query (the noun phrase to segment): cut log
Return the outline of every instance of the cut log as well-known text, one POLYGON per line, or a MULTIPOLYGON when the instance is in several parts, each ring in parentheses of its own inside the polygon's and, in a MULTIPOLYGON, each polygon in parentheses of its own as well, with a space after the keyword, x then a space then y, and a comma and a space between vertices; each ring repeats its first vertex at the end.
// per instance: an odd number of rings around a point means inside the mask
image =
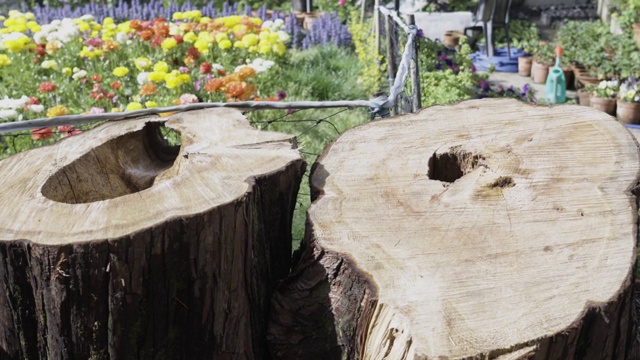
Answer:
POLYGON ((259 359, 267 357, 266 328, 270 297, 276 282, 288 274, 291 254, 291 222, 297 191, 305 166, 291 135, 258 131, 252 128, 239 111, 219 109, 177 114, 168 119, 155 117, 110 123, 50 146, 21 153, 0 162, 0 257, 0 338, 1 358, 22 359, 259 359), (180 133, 181 147, 170 147, 157 132, 163 125, 180 133))
POLYGON ((604 113, 580 106, 533 107, 513 100, 484 99, 428 108, 418 113, 362 125, 341 135, 313 165, 311 179, 313 203, 309 209, 307 232, 299 262, 274 295, 268 333, 271 353, 278 359, 631 359, 635 333, 632 309, 637 231, 637 208, 631 190, 638 183, 640 164, 636 141, 623 126, 604 113))

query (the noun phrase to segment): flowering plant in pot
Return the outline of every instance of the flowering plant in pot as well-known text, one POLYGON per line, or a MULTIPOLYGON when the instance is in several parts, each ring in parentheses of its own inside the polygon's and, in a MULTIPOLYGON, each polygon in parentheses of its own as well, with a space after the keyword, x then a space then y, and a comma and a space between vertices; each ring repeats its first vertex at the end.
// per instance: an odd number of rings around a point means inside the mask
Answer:
POLYGON ((540 41, 537 45, 533 47, 533 61, 531 70, 531 74, 534 83, 542 84, 546 82, 546 79, 549 71, 549 67, 553 65, 555 57, 554 52, 554 46, 546 41, 540 41))
POLYGON ((597 86, 588 86, 585 88, 593 93, 590 99, 590 106, 597 109, 612 115, 616 115, 616 97, 619 91, 620 85, 617 79, 613 79, 608 81, 606 80, 601 81, 597 86))
POLYGON ((633 75, 624 81, 620 86, 618 94, 616 115, 621 122, 633 124, 640 124, 640 86, 637 80, 633 75))

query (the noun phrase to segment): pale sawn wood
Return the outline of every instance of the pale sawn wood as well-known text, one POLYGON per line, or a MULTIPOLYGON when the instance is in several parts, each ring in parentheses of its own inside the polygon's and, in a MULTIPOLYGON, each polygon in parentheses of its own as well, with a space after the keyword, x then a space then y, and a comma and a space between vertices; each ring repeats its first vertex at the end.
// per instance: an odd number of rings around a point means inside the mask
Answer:
POLYGON ((420 112, 365 124, 342 134, 313 165, 311 180, 313 203, 309 209, 308 228, 299 262, 274 296, 268 335, 273 355, 282 359, 318 358, 331 359, 630 359, 635 336, 632 309, 638 219, 635 198, 630 192, 638 182, 640 167, 637 143, 623 125, 601 111, 579 106, 531 106, 512 100, 485 99, 427 108, 420 112))

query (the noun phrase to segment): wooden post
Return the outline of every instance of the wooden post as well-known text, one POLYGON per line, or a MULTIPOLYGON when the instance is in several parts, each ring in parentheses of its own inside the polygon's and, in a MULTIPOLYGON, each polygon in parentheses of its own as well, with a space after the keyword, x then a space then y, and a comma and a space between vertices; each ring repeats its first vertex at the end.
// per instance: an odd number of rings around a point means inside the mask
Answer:
POLYGON ((299 261, 273 297, 269 330, 270 347, 277 359, 615 359, 638 359, 633 353, 636 332, 632 315, 638 221, 636 199, 631 192, 640 178, 640 159, 636 142, 624 126, 600 111, 582 106, 537 107, 507 99, 470 100, 451 106, 433 106, 419 112, 365 124, 343 133, 316 161, 310 177, 313 202, 308 211, 308 227, 299 261))
MULTIPOLYGON (((385 15, 386 37, 386 47, 388 67, 388 76, 389 86, 392 87, 395 81, 395 77, 397 72, 397 66, 396 53, 395 49, 397 42, 396 29, 396 25, 394 20, 390 15, 385 15)), ((391 110, 393 115, 397 114, 398 110, 397 104, 395 104, 391 110)), ((391 99, 394 101, 397 99, 391 99)))
MULTIPOLYGON (((421 102, 421 98, 420 79, 419 72, 418 49, 418 37, 416 36, 411 58, 410 70, 412 85, 412 112, 416 112, 422 107, 421 102)), ((408 17, 408 25, 412 25, 415 26, 415 16, 411 13, 408 17)))
POLYGON ((6 205, 0 208, 0 359, 127 359, 131 358, 210 359, 268 359, 265 337, 270 296, 277 281, 288 274, 291 245, 291 218, 304 165, 292 136, 254 130, 238 110, 218 109, 177 114, 168 119, 153 117, 109 123, 95 129, 48 146, 17 154, 0 162, 0 201, 6 205), (181 134, 181 148, 169 146, 158 133, 163 125, 181 134))

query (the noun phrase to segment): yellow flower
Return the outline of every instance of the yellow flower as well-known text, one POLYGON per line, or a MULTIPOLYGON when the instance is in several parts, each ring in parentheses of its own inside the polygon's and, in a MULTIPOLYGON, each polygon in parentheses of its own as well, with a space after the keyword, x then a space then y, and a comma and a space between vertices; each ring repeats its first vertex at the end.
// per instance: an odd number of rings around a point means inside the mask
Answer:
POLYGON ((153 68, 154 72, 162 72, 166 73, 169 71, 169 67, 167 63, 163 61, 160 61, 156 63, 153 68))
POLYGON ((0 67, 7 66, 11 64, 12 63, 10 58, 6 55, 4 54, 0 54, 0 67))
POLYGON ((167 74, 168 73, 162 72, 154 72, 156 71, 149 73, 148 78, 149 81, 156 82, 162 82, 167 74))
POLYGON ((116 108, 112 108, 110 112, 114 113, 118 113, 124 111, 121 108, 115 107, 116 108))
POLYGON ((189 32, 183 36, 183 39, 185 42, 192 43, 196 42, 198 39, 197 35, 195 35, 195 33, 191 31, 189 32))
POLYGON ((190 19, 195 21, 199 21, 202 16, 202 14, 200 10, 193 10, 183 13, 183 17, 186 19, 190 19))
POLYGON ((228 39, 228 37, 227 33, 223 32, 220 32, 215 35, 215 41, 219 43, 224 40, 227 39, 228 39))
POLYGON ((63 105, 56 105, 58 106, 54 106, 47 110, 46 115, 49 118, 66 115, 68 114, 68 109, 63 105))
POLYGON ((175 20, 182 20, 183 18, 183 14, 180 12, 176 12, 172 15, 172 19, 175 20))
POLYGON ((175 38, 171 37, 167 37, 169 38, 166 38, 162 41, 161 46, 162 48, 165 52, 168 51, 176 46, 177 46, 177 42, 175 38))
POLYGON ((62 69, 62 73, 68 76, 71 76, 72 74, 72 69, 68 67, 66 67, 62 69))
POLYGON ((231 47, 232 45, 231 41, 227 39, 225 39, 221 41, 218 45, 220 49, 227 49, 231 47))
POLYGON ((125 67, 121 66, 119 67, 118 67, 113 70, 113 74, 118 77, 123 77, 127 75, 129 71, 129 69, 125 67))
POLYGON ((251 33, 246 35, 242 38, 242 41, 246 47, 249 47, 257 44, 258 42, 258 36, 255 34, 251 33))
POLYGON ((134 62, 135 65, 137 69, 141 71, 149 68, 151 64, 151 62, 148 58, 144 57, 138 57, 134 62))
POLYGON ((127 111, 131 111, 138 110, 143 108, 142 104, 141 104, 138 102, 129 102, 131 103, 127 104, 126 109, 127 111))
POLYGON ((10 51, 17 52, 19 52, 23 50, 29 42, 31 40, 26 36, 25 36, 21 34, 20 35, 16 35, 15 38, 12 38, 4 40, 3 43, 4 47, 10 51))
POLYGON ((154 101, 149 101, 145 102, 145 107, 147 108, 151 108, 158 107, 158 104, 154 101))
POLYGON ((79 31, 84 32, 86 32, 90 30, 91 28, 90 24, 85 21, 80 21, 77 25, 79 31))
POLYGON ((208 54, 209 50, 208 51, 209 45, 210 43, 207 42, 199 39, 194 43, 194 47, 200 52, 204 54, 208 54))
POLYGON ((101 56, 103 54, 103 50, 102 49, 94 48, 91 51, 88 46, 84 46, 82 50, 80 51, 79 55, 82 57, 86 57, 90 59, 101 56))
POLYGON ((275 43, 277 44, 272 45, 272 51, 273 51, 279 55, 281 56, 285 54, 286 50, 286 49, 285 45, 281 42, 275 43))

